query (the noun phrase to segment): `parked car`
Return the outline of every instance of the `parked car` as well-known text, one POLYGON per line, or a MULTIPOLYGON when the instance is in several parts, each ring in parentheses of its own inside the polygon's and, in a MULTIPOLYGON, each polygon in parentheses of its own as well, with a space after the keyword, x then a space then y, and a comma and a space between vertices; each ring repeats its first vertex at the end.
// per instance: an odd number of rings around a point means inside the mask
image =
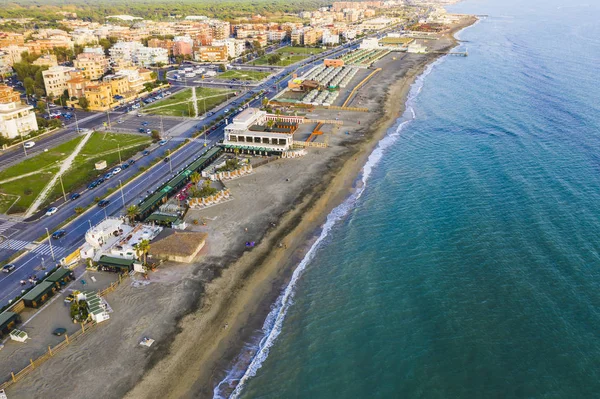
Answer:
POLYGON ((162 146, 166 144, 167 144, 167 140, 162 140, 157 143, 161 146, 162 146))
POLYGON ((116 168, 112 170, 112 175, 115 175, 121 172, 122 170, 122 168, 120 167, 116 167, 116 168))
POLYGON ((100 184, 102 183, 106 180, 105 179, 104 177, 100 177, 97 181, 99 185, 100 184))
POLYGON ((135 161, 134 159, 130 159, 128 162, 128 165, 132 165, 136 162, 135 161))
POLYGON ((127 169, 129 166, 129 164, 128 163, 124 163, 120 166, 122 170, 123 169, 127 169))
POLYGON ((99 182, 96 180, 92 182, 88 185, 88 189, 92 189, 98 186, 99 182))
POLYGON ((9 273, 16 269, 14 264, 8 264, 4 266, 3 265, 2 272, 6 273, 9 273))
POLYGON ((65 236, 66 234, 66 230, 62 229, 61 229, 54 232, 51 237, 54 239, 59 239, 65 236))
POLYGON ((121 124, 125 121, 122 119, 118 119, 117 122, 119 124, 121 124))
POLYGON ((139 128, 138 131, 138 132, 143 133, 147 132, 145 131, 147 130, 143 128, 139 128))
POLYGON ((74 301, 75 299, 74 295, 72 294, 70 294, 66 296, 64 300, 65 303, 70 303, 74 301))
POLYGON ((80 197, 80 194, 78 193, 73 193, 70 197, 71 200, 75 200, 80 197))
POLYGON ((98 202, 98 207, 103 208, 109 205, 110 201, 111 200, 107 200, 105 199, 98 202))
POLYGON ((56 207, 52 207, 50 208, 49 208, 45 214, 46 216, 50 216, 54 214, 58 211, 58 208, 56 207))
POLYGON ((109 180, 112 176, 113 175, 112 172, 109 172, 104 175, 104 180, 109 180))
POLYGON ((146 129, 146 134, 151 134, 152 133, 151 129, 146 129))
POLYGON ((31 141, 29 141, 24 143, 24 147, 28 149, 33 147, 34 145, 35 147, 35 142, 31 141))
POLYGON ((65 334, 66 334, 67 330, 64 328, 56 328, 53 332, 52 334, 56 336, 61 336, 65 334))
POLYGON ((149 151, 145 150, 146 151, 143 151, 142 155, 145 156, 149 155, 149 151))

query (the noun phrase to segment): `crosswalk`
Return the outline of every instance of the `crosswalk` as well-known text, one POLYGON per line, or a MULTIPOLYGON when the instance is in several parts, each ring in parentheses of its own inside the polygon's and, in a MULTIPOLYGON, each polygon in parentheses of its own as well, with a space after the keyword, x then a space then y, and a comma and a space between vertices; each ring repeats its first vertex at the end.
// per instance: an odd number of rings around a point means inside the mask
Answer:
POLYGON ((50 256, 54 253, 54 258, 58 259, 66 252, 66 248, 60 246, 52 245, 52 251, 49 244, 42 244, 37 247, 31 251, 33 253, 45 256, 45 255, 50 256))
POLYGON ((9 239, 0 243, 0 250, 2 249, 6 249, 18 251, 19 250, 31 243, 28 241, 17 240, 13 239, 9 239))
POLYGON ((15 225, 17 224, 13 222, 6 222, 1 224, 0 225, 0 235, 2 235, 5 231, 9 229, 15 225))
MULTIPOLYGON (((52 249, 49 244, 41 244, 34 248, 31 252, 37 254, 42 255, 46 255, 51 256, 53 251, 55 259, 61 256, 66 252, 66 248, 56 245, 52 245, 52 249)), ((0 243, 0 250, 11 250, 18 251, 25 248, 31 243, 28 241, 10 239, 0 243)))

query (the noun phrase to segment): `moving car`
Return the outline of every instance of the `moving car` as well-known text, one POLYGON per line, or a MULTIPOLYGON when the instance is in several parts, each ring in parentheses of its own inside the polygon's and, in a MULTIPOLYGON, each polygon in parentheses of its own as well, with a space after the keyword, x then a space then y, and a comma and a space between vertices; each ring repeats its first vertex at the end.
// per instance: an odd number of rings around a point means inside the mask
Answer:
POLYGON ((107 180, 111 178, 113 174, 111 173, 113 172, 109 172, 104 175, 104 180, 107 180))
POLYGON ((92 189, 98 186, 99 182, 96 180, 92 182, 88 185, 88 189, 92 189))
POLYGON ((138 132, 143 133, 147 132, 145 131, 147 130, 143 128, 139 128, 138 131, 138 132))
POLYGON ((135 162, 135 160, 134 159, 130 159, 128 162, 129 165, 133 165, 135 162))
POLYGON ((169 162, 170 161, 170 157, 168 156, 166 157, 165 157, 163 161, 165 162, 169 162))
POLYGON ((149 155, 149 151, 145 150, 146 151, 143 151, 142 155, 145 156, 149 155))
POLYGON ((161 146, 162 146, 166 144, 167 142, 167 140, 162 140, 157 143, 161 146))
POLYGON ((71 200, 75 200, 80 197, 80 194, 78 193, 73 193, 70 197, 71 200))
POLYGON ((54 214, 58 211, 58 208, 56 207, 52 207, 50 208, 49 208, 45 214, 46 216, 50 216, 54 214))
POLYGON ((111 200, 107 200, 105 199, 98 202, 98 207, 103 208, 109 205, 110 201, 111 200))
POLYGON ((66 230, 62 229, 61 229, 54 232, 51 237, 54 239, 59 239, 66 235, 66 230))
POLYGON ((15 269, 15 265, 13 264, 8 264, 4 266, 3 265, 2 272, 6 273, 10 273, 11 272, 15 269))
POLYGON ((24 147, 28 149, 33 147, 35 144, 35 142, 31 141, 29 141, 24 143, 24 147))

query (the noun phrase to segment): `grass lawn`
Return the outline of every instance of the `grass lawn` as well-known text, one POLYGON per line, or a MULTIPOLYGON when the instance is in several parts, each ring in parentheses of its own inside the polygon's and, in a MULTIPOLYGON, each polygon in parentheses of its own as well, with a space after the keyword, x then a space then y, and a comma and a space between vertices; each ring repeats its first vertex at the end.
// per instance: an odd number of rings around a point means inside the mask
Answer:
POLYGON ((288 66, 304 59, 308 57, 304 55, 296 55, 282 54, 282 57, 279 63, 273 64, 269 64, 267 60, 267 56, 264 56, 250 62, 249 64, 254 65, 261 65, 284 66, 288 66))
POLYGON ((277 53, 284 54, 291 54, 298 55, 303 54, 307 56, 313 54, 313 55, 318 54, 324 51, 322 48, 303 47, 299 47, 287 46, 276 50, 277 53))
MULTIPOLYGON (((113 168, 121 163, 119 159, 119 146, 120 148, 121 161, 124 162, 140 151, 141 151, 151 144, 151 137, 129 134, 122 134, 95 132, 83 148, 79 155, 75 159, 72 168, 63 175, 62 179, 66 193, 68 193, 84 185, 86 185, 97 177, 106 173, 113 168), (95 163, 104 159, 107 163, 107 169, 100 171, 95 171, 95 163)), ((52 201, 62 195, 62 190, 59 183, 57 184, 49 197, 52 201)))
MULTIPOLYGON (((194 108, 191 102, 192 94, 191 89, 187 89, 168 98, 153 104, 144 108, 143 111, 151 114, 169 116, 187 116, 194 115, 194 108)), ((197 87, 196 92, 199 113, 202 114, 206 103, 206 111, 210 110, 224 101, 233 95, 233 90, 229 90, 197 87)))
MULTIPOLYGON (((4 183, 0 184, 0 194, 4 194, 13 198, 20 197, 17 201, 10 209, 10 213, 17 213, 24 212, 31 204, 53 175, 58 169, 57 162, 65 159, 73 150, 82 137, 78 137, 52 149, 27 159, 0 172, 0 181, 25 174, 38 171, 42 172, 4 183)), ((7 212, 6 204, 11 201, 3 200, 0 206, 0 212, 7 212)))
POLYGON ((236 79, 248 81, 259 81, 264 79, 270 75, 270 72, 266 72, 246 70, 229 70, 217 76, 216 79, 223 79, 230 80, 235 78, 236 79))

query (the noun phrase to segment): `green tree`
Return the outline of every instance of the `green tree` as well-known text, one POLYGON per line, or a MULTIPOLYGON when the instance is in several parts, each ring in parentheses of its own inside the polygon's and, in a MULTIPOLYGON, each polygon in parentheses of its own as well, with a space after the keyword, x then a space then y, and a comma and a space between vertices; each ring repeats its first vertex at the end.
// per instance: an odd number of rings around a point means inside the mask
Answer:
POLYGON ((150 249, 150 241, 145 239, 136 244, 135 246, 136 254, 141 260, 143 257, 143 264, 147 264, 147 255, 150 249))
POLYGON ((35 92, 35 82, 31 77, 27 76, 23 81, 24 86, 27 95, 33 95, 35 92))
POLYGON ((198 172, 194 172, 190 177, 191 182, 195 184, 193 185, 197 185, 200 181, 202 177, 201 176, 198 172))
POLYGON ((43 101, 39 100, 37 103, 36 108, 37 111, 41 113, 45 112, 46 110, 46 103, 43 101))
POLYGON ((86 110, 86 112, 89 108, 89 102, 86 97, 80 97, 78 101, 78 103, 82 109, 86 110))
POLYGON ((154 141, 159 141, 161 139, 160 132, 157 130, 152 130, 151 132, 151 136, 154 141))
POLYGON ((84 211, 84 208, 79 206, 74 209, 74 212, 79 215, 80 213, 81 215, 84 211))
POLYGON ((127 216, 132 223, 138 215, 139 213, 139 208, 135 205, 131 205, 131 206, 127 208, 126 212, 127 216))

